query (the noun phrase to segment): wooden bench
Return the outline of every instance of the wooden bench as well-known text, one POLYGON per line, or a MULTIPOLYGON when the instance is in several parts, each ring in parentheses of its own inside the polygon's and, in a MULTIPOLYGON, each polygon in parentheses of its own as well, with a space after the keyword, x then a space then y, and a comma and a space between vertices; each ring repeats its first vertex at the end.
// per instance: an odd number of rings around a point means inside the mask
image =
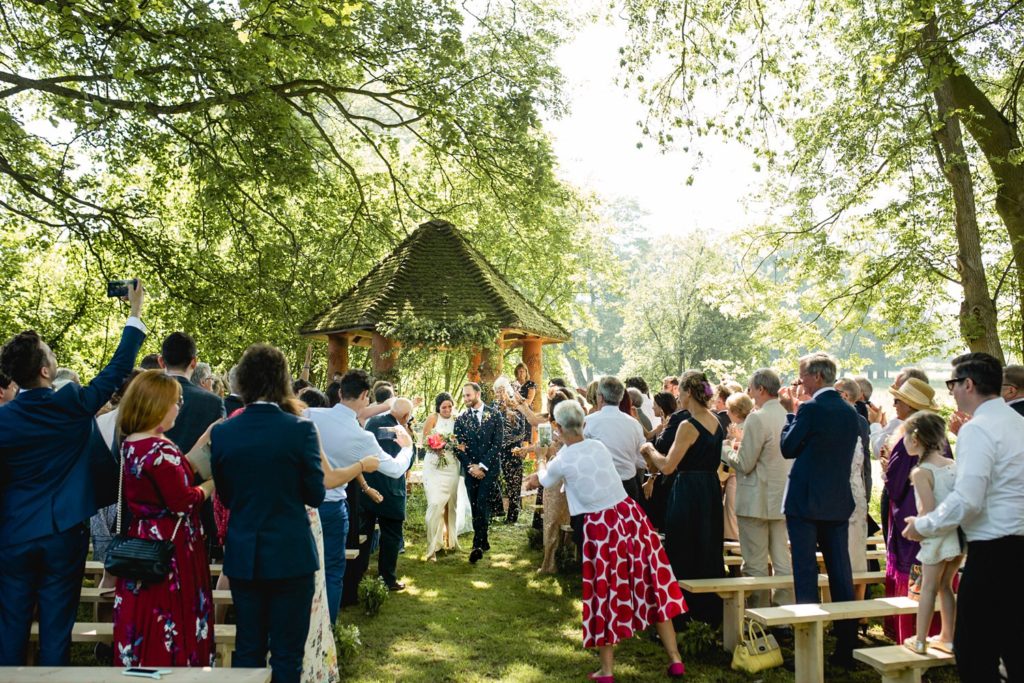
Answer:
MULTIPOLYGON (((884 549, 884 538, 879 535, 868 537, 866 545, 873 550, 884 549)), ((725 552, 738 555, 742 554, 739 541, 723 541, 723 548, 725 552)))
MULTIPOLYGON (((680 580, 679 584, 685 590, 692 593, 714 593, 723 599, 723 648, 728 652, 732 652, 739 641, 745 609, 745 599, 750 592, 791 588, 793 584, 793 577, 789 575, 764 577, 731 577, 721 578, 680 580)), ((885 572, 858 572, 853 575, 855 585, 864 585, 884 582, 885 572)), ((827 575, 818 575, 819 588, 827 590, 828 582, 827 575)))
POLYGON ((900 645, 858 649, 852 654, 856 660, 866 663, 882 675, 882 683, 921 683, 923 670, 956 664, 954 655, 931 648, 923 655, 919 655, 900 645))
MULTIPOLYGON (((41 681, 68 683, 125 683, 134 679, 124 676, 124 667, 100 667, 82 666, 80 667, 8 667, 0 668, 0 681, 7 683, 35 683, 41 681)), ((235 683, 270 683, 272 674, 270 669, 234 669, 218 667, 164 667, 160 669, 170 671, 170 680, 174 683, 216 682, 235 683)))
MULTIPOLYGON (((110 623, 101 623, 79 622, 74 624, 71 636, 71 642, 90 643, 104 642, 109 644, 113 643, 113 633, 114 625, 110 623)), ((232 624, 217 624, 213 627, 219 666, 230 669, 232 653, 234 648, 236 635, 236 626, 232 624)), ((38 640, 38 623, 32 623, 29 640, 33 642, 38 640)), ((29 647, 29 665, 34 659, 34 648, 29 647)))
MULTIPOLYGON (((93 621, 100 622, 99 607, 102 604, 112 604, 114 599, 114 592, 110 589, 104 589, 88 587, 82 587, 80 594, 80 604, 91 604, 93 607, 93 621)), ((230 590, 212 590, 213 601, 215 606, 229 606, 234 604, 230 590)))
POLYGON ((795 652, 795 683, 821 683, 824 679, 824 660, 823 655, 824 633, 824 623, 839 620, 855 620, 863 618, 875 618, 918 613, 918 603, 906 597, 895 597, 858 601, 852 601, 816 604, 798 604, 780 607, 746 609, 746 616, 768 627, 790 625, 794 626, 795 652))
MULTIPOLYGON (((87 561, 85 568, 85 576, 90 577, 97 577, 103 574, 103 562, 97 561, 87 561)), ((223 564, 210 564, 210 572, 212 577, 217 577, 222 573, 223 564)), ((345 554, 347 560, 353 560, 358 558, 360 550, 354 548, 347 548, 345 554)), ((361 543, 365 541, 366 537, 361 535, 361 543)))

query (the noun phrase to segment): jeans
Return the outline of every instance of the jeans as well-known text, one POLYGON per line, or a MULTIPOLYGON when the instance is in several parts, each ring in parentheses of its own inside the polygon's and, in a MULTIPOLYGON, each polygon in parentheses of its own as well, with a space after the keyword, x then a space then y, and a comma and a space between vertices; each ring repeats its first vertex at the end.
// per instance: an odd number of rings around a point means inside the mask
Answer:
POLYGON ((330 623, 335 624, 339 609, 346 564, 345 554, 349 529, 349 512, 346 500, 339 501, 324 501, 319 508, 323 535, 325 580, 330 623))

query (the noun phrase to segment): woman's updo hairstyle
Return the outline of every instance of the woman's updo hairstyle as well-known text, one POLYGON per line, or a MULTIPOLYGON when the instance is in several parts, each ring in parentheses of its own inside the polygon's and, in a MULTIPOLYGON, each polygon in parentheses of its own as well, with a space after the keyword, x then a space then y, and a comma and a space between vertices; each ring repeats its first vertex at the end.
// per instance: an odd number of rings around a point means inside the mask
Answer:
POLYGON ((681 394, 686 394, 694 401, 703 407, 707 407, 715 392, 712 386, 708 381, 704 373, 696 370, 690 370, 682 374, 679 378, 679 390, 681 394))
POLYGON ((435 413, 440 413, 441 405, 446 401, 452 402, 454 408, 454 401, 450 393, 446 392, 440 392, 435 398, 434 405, 435 403, 435 413))

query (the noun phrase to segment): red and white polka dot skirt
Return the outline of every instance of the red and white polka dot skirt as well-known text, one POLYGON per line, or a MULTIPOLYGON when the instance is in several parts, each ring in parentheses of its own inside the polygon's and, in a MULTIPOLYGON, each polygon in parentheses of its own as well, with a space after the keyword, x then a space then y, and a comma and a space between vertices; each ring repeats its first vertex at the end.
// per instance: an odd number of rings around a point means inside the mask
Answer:
POLYGON ((685 601, 659 537, 651 526, 645 513, 632 499, 628 498, 611 508, 584 516, 582 558, 584 647, 589 648, 615 644, 652 624, 670 619, 686 611, 685 601))

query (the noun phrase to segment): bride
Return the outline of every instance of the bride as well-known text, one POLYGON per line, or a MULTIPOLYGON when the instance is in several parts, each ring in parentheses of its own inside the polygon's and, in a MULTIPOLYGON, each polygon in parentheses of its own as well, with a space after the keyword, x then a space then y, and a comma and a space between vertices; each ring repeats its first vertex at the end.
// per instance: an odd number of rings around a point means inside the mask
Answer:
MULTIPOLYGON (((454 453, 443 454, 444 448, 435 451, 428 448, 423 467, 423 481, 427 504, 426 516, 427 544, 425 559, 436 562, 436 552, 441 549, 459 549, 457 535, 464 531, 463 526, 471 526, 471 520, 467 514, 469 503, 464 481, 460 473, 460 465, 454 453), (439 466, 439 460, 444 460, 443 466, 439 466)), ((426 419, 423 429, 423 441, 425 445, 432 434, 447 436, 453 432, 455 419, 453 414, 454 403, 450 394, 442 392, 435 399, 435 411, 426 419)))

